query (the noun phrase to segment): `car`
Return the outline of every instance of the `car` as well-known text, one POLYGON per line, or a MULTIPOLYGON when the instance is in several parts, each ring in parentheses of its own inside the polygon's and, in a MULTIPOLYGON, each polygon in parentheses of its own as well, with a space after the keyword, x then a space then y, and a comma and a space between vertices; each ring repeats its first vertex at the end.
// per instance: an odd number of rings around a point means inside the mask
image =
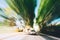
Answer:
POLYGON ((29 34, 32 35, 36 35, 36 34, 35 30, 29 30, 29 34))

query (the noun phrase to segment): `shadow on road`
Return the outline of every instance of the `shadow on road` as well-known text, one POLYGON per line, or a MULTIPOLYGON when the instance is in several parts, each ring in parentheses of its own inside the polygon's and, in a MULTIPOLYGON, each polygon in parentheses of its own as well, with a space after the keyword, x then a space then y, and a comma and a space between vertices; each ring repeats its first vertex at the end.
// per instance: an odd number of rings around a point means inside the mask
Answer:
POLYGON ((58 40, 60 39, 56 38, 43 34, 39 33, 41 34, 38 34, 47 40, 58 40))

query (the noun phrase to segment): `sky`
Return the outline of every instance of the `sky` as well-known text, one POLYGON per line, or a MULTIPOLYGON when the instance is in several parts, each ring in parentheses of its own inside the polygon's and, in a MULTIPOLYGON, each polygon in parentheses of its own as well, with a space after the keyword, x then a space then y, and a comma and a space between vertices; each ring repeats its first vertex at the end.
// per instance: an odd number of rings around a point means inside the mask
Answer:
POLYGON ((38 15, 38 9, 40 4, 40 0, 37 0, 36 2, 37 6, 35 8, 35 12, 34 10, 35 16, 36 18, 38 15))
MULTIPOLYGON (((7 7, 7 5, 5 1, 4 0, 0 0, 0 8, 2 8, 2 9, 7 7)), ((5 19, 1 17, 0 16, 0 21, 3 21, 5 19)), ((3 12, 0 11, 1 14, 4 15, 3 12)))
POLYGON ((6 0, 0 0, 0 8, 4 8, 8 7, 8 4, 4 1, 6 0))
POLYGON ((60 24, 60 18, 58 18, 52 21, 51 22, 50 24, 54 25, 56 22, 56 25, 60 24))
MULTIPOLYGON (((0 8, 4 11, 0 11, 0 14, 6 16, 6 15, 10 17, 13 16, 14 16, 15 18, 16 14, 9 6, 6 2, 5 0, 0 0, 0 8)), ((0 21, 4 20, 4 18, 0 17, 0 21)))

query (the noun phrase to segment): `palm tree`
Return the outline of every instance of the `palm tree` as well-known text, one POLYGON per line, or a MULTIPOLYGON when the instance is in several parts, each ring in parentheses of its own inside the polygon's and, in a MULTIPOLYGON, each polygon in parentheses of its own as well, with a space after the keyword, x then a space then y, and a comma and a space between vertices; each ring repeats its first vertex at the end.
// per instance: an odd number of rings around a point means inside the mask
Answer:
MULTIPOLYGON (((57 18, 52 15, 57 13, 54 13, 58 11, 56 10, 57 8, 58 2, 60 5, 59 1, 60 2, 59 0, 41 0, 39 9, 38 10, 38 17, 36 18, 37 22, 40 26, 41 27, 45 27, 47 23, 51 22, 52 19, 57 18)), ((60 12, 57 14, 59 14, 60 15, 59 13, 60 13, 60 12)))
POLYGON ((34 26, 33 25, 33 20, 35 15, 34 14, 34 9, 36 5, 35 1, 36 3, 36 0, 6 0, 6 1, 12 9, 13 10, 25 20, 26 25, 34 26))
POLYGON ((0 8, 0 17, 4 18, 5 20, 4 19, 4 24, 7 24, 11 26, 15 26, 15 18, 11 17, 11 18, 6 15, 5 16, 5 11, 2 11, 4 10, 0 8))
POLYGON ((0 7, 0 16, 6 19, 9 19, 4 13, 2 9, 0 7))

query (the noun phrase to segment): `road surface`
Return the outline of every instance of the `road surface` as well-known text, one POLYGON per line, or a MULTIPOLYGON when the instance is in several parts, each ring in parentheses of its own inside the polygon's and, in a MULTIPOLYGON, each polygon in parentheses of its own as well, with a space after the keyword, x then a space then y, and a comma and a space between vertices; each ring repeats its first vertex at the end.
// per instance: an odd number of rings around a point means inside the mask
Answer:
POLYGON ((6 33, 0 34, 0 40, 60 40, 59 38, 50 37, 43 35, 29 35, 25 33, 21 32, 13 32, 11 33, 6 33))
POLYGON ((28 35, 27 33, 23 32, 16 32, 15 30, 16 28, 7 27, 4 27, 0 28, 0 40, 60 40, 60 38, 55 37, 43 34, 40 33, 39 35, 28 35))

